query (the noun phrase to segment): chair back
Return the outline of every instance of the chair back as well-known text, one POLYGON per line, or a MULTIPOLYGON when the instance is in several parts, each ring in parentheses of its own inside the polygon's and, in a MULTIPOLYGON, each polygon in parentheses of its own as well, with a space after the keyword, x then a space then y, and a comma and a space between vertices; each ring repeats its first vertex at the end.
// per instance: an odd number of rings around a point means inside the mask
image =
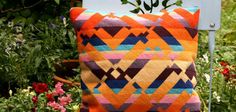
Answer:
MULTIPOLYGON (((220 28, 220 24, 221 6, 221 0, 182 0, 183 2, 183 3, 182 7, 186 7, 186 8, 195 6, 199 7, 201 12, 200 15, 198 30, 216 30, 220 28)), ((83 7, 87 8, 91 10, 101 11, 106 12, 113 12, 126 13, 130 13, 129 11, 133 9, 134 9, 134 7, 130 5, 122 5, 121 0, 83 0, 83 7)), ((161 7, 154 9, 153 13, 157 13, 161 9, 163 8, 161 7)), ((177 0, 170 0, 169 4, 170 3, 172 3, 176 1, 177 0)), ((141 0, 148 3, 151 1, 149 0, 141 0)), ((171 7, 168 9, 175 8, 176 8, 176 6, 172 7, 171 7)), ((129 1, 133 2, 136 0, 130 0, 129 1)), ((159 0, 160 2, 163 0, 159 0)), ((156 0, 152 0, 154 1, 156 0)))

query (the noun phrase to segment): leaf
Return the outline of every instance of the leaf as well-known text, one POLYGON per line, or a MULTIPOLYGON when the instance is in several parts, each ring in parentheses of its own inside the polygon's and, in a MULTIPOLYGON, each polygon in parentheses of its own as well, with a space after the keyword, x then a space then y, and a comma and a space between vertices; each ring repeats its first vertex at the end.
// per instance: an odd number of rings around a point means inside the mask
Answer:
POLYGON ((230 108, 231 112, 235 112, 236 110, 236 105, 232 105, 231 103, 230 108))
POLYGON ((40 55, 39 54, 41 50, 41 45, 37 45, 32 49, 31 48, 30 53, 27 60, 27 64, 30 64, 33 60, 35 57, 39 57, 40 55))
POLYGON ((35 68, 38 68, 40 65, 42 61, 42 57, 37 57, 35 60, 35 68))
POLYGON ((167 8, 167 4, 169 0, 163 0, 162 3, 162 4, 165 10, 167 8))
POLYGON ((59 5, 60 4, 60 0, 53 0, 59 5))
POLYGON ((52 68, 50 58, 46 57, 45 59, 47 63, 47 66, 50 68, 52 68))
POLYGON ((136 0, 137 4, 140 5, 141 5, 141 0, 136 0))
POLYGON ((68 34, 70 41, 71 46, 74 48, 76 48, 76 40, 72 32, 70 31, 69 30, 68 34))
POLYGON ((182 0, 178 0, 175 2, 176 6, 182 6, 183 3, 182 0))
POLYGON ((127 4, 128 2, 128 0, 121 0, 122 4, 127 4))
POLYGON ((31 11, 28 9, 24 9, 26 10, 23 10, 19 13, 24 17, 29 17, 31 15, 31 11))
POLYGON ((34 19, 32 18, 27 18, 26 23, 28 25, 33 23, 34 21, 34 19))
POLYGON ((147 11, 151 10, 151 8, 145 1, 144 3, 144 7, 147 11))
POLYGON ((131 12, 136 14, 139 13, 140 9, 138 8, 135 9, 130 11, 131 12))
POLYGON ((236 41, 236 31, 231 31, 233 32, 226 33, 223 37, 225 40, 226 38, 225 42, 230 43, 232 43, 236 41))
POLYGON ((0 18, 0 24, 4 24, 2 23, 7 19, 4 18, 0 18))
POLYGON ((21 16, 17 16, 17 17, 13 19, 13 22, 18 24, 22 23, 20 24, 24 24, 26 20, 26 18, 21 16))
POLYGON ((159 3, 159 0, 155 0, 157 1, 153 4, 153 7, 158 7, 159 3))

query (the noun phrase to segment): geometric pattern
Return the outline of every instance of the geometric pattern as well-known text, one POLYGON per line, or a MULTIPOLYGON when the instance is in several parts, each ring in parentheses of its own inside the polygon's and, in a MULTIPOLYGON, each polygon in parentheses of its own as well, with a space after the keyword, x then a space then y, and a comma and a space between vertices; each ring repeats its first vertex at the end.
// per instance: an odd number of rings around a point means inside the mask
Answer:
POLYGON ((83 91, 81 112, 162 112, 196 112, 200 111, 200 105, 201 103, 198 95, 194 89, 197 83, 196 78, 195 59, 197 54, 198 38, 198 32, 197 28, 199 16, 199 10, 196 8, 177 8, 173 10, 161 12, 157 14, 141 14, 137 15, 131 14, 124 15, 124 14, 105 13, 92 11, 84 8, 77 7, 70 10, 70 17, 75 29, 77 37, 77 41, 81 71, 81 87, 83 91))

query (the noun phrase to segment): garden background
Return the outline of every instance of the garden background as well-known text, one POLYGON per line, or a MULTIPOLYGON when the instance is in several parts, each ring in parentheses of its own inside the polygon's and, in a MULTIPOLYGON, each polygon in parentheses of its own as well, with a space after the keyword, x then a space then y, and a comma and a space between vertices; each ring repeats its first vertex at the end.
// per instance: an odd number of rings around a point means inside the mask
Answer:
MULTIPOLYGON (((46 107, 47 101, 50 95, 37 90, 39 85, 43 85, 42 90, 49 91, 46 93, 52 93, 56 90, 63 90, 64 94, 59 94, 58 98, 66 98, 70 97, 66 105, 62 106, 69 111, 75 111, 79 108, 80 96, 80 91, 79 87, 75 86, 62 85, 57 83, 54 89, 55 82, 53 80, 53 76, 58 69, 65 69, 62 64, 63 60, 70 59, 77 59, 78 55, 76 45, 75 34, 69 19, 69 11, 72 6, 81 6, 81 2, 77 0, 10 0, 1 0, 0 3, 0 112, 4 112, 35 111, 36 107, 38 111, 55 111, 50 106, 46 107), (34 83, 36 82, 44 82, 42 83, 34 83)), ((213 89, 212 110, 214 112, 236 112, 236 0, 222 0, 222 6, 221 29, 217 31, 216 40, 216 48, 214 60, 213 89)), ((209 73, 209 60, 208 45, 207 32, 203 31, 200 31, 198 57, 196 61, 196 66, 198 70, 198 83, 196 89, 201 98, 203 111, 207 111, 207 107, 209 91, 208 83, 210 78, 209 73)), ((66 78, 73 82, 79 82, 79 68, 76 69, 73 69, 72 74, 78 74, 66 78)))

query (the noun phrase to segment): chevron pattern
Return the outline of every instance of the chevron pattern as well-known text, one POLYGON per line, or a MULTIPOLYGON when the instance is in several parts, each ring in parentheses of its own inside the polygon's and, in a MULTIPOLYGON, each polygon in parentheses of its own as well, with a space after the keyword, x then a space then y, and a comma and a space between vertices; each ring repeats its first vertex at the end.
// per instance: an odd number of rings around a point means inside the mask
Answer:
POLYGON ((163 11, 158 14, 124 15, 111 13, 111 14, 100 13, 77 7, 71 9, 70 17, 75 29, 77 36, 77 40, 78 50, 80 54, 79 59, 82 72, 81 75, 81 81, 83 93, 83 105, 80 112, 90 111, 88 112, 182 112, 196 112, 200 111, 200 101, 198 95, 193 88, 197 85, 196 77, 196 73, 194 61, 197 55, 198 35, 197 26, 199 14, 199 10, 195 8, 183 9, 185 8, 179 8, 169 11, 163 11))

